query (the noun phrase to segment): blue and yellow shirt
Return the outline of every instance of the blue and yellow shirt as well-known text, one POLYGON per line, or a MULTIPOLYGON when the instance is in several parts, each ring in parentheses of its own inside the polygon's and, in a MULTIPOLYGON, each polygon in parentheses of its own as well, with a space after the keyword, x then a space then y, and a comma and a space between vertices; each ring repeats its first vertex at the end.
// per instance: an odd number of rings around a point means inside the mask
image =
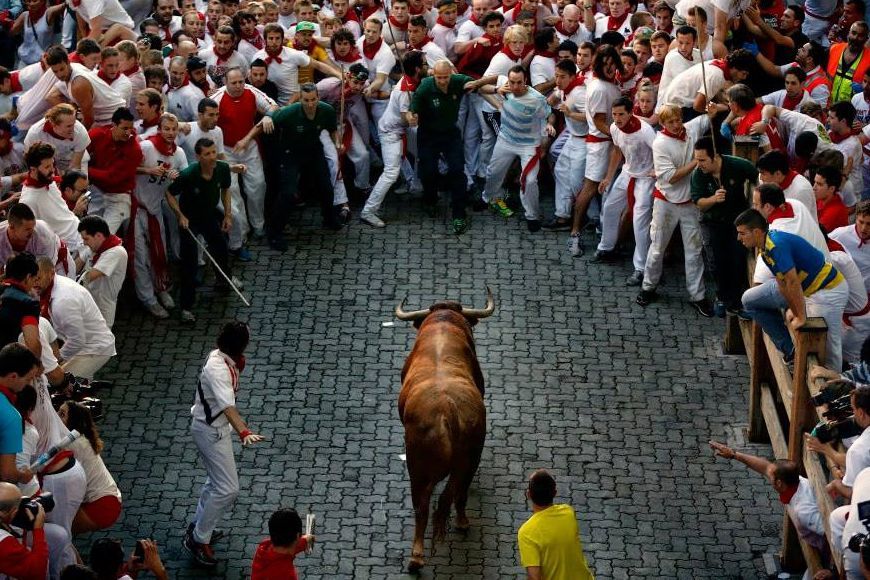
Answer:
POLYGON ((831 263, 827 262, 823 254, 800 236, 777 230, 770 230, 765 240, 765 245, 761 253, 762 259, 776 277, 780 280, 790 269, 795 269, 801 284, 804 296, 810 296, 820 290, 834 288, 844 280, 843 276, 831 263))

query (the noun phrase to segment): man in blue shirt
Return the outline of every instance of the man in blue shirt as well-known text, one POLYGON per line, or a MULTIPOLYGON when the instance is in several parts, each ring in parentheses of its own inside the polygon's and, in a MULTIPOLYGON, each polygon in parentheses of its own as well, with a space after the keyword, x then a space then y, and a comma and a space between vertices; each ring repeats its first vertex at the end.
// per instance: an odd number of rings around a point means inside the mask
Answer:
POLYGON ((848 298, 848 288, 843 276, 820 252, 800 236, 777 230, 768 230, 768 222, 760 212, 751 208, 740 214, 734 222, 738 239, 746 248, 760 250, 762 259, 776 278, 747 290, 742 297, 743 307, 750 316, 759 323, 783 355, 787 362, 794 358, 794 346, 780 311, 786 307, 786 320, 792 329, 798 330, 810 316, 824 318, 827 325, 826 366, 838 372, 842 368, 841 335, 841 320, 848 298))
POLYGON ((23 446, 22 433, 22 418, 14 406, 18 392, 31 382, 40 370, 39 361, 33 353, 21 344, 11 343, 0 349, 0 480, 16 484, 29 482, 33 475, 28 469, 21 471, 15 465, 16 454, 22 451, 23 446))

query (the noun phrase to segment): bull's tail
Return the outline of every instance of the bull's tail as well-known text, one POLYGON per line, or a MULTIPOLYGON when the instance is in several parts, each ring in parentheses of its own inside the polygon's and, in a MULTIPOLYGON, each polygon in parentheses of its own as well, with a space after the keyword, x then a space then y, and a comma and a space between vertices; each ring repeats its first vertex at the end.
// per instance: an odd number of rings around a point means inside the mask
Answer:
POLYGON ((458 482, 458 477, 456 473, 452 472, 438 500, 438 504, 433 517, 433 525, 432 554, 435 555, 437 542, 443 541, 446 535, 447 529, 447 523, 456 494, 458 482))

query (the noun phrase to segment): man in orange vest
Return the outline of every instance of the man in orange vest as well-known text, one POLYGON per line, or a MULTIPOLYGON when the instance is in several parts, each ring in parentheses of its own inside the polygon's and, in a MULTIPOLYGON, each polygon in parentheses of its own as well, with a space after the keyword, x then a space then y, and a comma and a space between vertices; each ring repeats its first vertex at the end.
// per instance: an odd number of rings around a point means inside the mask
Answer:
POLYGON ((831 46, 827 69, 828 75, 832 78, 831 102, 850 101, 855 91, 853 83, 861 81, 870 64, 870 49, 865 47, 868 37, 868 24, 863 21, 857 21, 850 26, 847 42, 835 44, 831 46))

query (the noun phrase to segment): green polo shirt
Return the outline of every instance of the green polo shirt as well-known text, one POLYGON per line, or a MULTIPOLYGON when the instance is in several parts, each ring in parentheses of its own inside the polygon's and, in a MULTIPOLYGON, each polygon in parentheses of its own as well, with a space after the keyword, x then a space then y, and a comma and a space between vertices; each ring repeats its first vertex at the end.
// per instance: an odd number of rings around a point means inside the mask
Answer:
POLYGON ((463 97, 466 93, 464 87, 467 83, 476 80, 469 76, 461 74, 452 74, 450 78, 447 91, 443 92, 437 87, 434 77, 427 77, 420 84, 414 94, 408 110, 417 114, 419 118, 419 130, 423 132, 448 134, 458 130, 457 125, 459 109, 463 97))
POLYGON ((281 108, 270 115, 276 127, 282 129, 282 146, 296 152, 309 154, 322 151, 322 146, 320 140, 321 131, 325 130, 331 133, 337 130, 337 116, 334 108, 325 102, 319 101, 313 119, 309 119, 305 114, 301 103, 297 103, 281 108))
POLYGON ((210 219, 214 219, 217 206, 224 190, 229 188, 231 184, 231 175, 229 163, 218 160, 210 180, 203 178, 199 162, 194 162, 180 172, 169 188, 170 193, 177 197, 182 212, 191 222, 196 223, 210 219))
MULTIPOLYGON (((754 165, 745 159, 728 155, 722 155, 721 186, 726 192, 726 201, 714 205, 706 211, 701 211, 701 221, 711 223, 726 223, 733 224, 734 219, 743 211, 749 208, 750 204, 745 192, 745 183, 749 181, 754 184, 758 181, 758 173, 754 165)), ((693 202, 697 203, 700 199, 713 196, 719 187, 713 177, 703 172, 699 169, 694 169, 691 178, 691 197, 693 202)))

